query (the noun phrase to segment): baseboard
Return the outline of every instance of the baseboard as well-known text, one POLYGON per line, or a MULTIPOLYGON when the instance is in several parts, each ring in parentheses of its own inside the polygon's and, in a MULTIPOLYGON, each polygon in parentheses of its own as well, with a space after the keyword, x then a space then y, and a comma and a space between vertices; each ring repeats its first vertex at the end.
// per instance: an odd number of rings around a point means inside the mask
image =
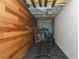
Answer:
POLYGON ((54 35, 55 43, 65 56, 69 59, 69 58, 66 53, 62 50, 58 43, 56 43, 56 37, 54 35))

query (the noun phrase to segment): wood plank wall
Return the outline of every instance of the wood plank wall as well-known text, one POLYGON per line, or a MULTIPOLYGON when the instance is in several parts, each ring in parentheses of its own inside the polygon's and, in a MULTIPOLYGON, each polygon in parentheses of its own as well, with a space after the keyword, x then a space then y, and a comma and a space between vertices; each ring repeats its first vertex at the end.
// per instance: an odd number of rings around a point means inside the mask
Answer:
POLYGON ((32 16, 25 6, 24 6, 20 0, 0 0, 0 59, 22 59, 22 58, 26 52, 27 52, 29 48, 32 43, 33 39, 33 27, 32 20, 32 16))

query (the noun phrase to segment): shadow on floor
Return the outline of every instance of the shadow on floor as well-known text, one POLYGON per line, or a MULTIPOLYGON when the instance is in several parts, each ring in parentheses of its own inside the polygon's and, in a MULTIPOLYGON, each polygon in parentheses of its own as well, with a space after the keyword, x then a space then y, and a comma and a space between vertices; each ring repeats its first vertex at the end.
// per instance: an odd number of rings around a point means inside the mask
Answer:
MULTIPOLYGON (((68 59, 66 55, 62 52, 56 44, 55 43, 52 47, 51 45, 50 52, 47 57, 46 55, 44 56, 37 56, 40 54, 36 51, 40 48, 38 48, 38 44, 34 44, 34 46, 33 44, 28 53, 29 54, 27 54, 22 58, 25 59, 68 59)), ((41 51, 40 50, 40 52, 41 52, 41 51)))

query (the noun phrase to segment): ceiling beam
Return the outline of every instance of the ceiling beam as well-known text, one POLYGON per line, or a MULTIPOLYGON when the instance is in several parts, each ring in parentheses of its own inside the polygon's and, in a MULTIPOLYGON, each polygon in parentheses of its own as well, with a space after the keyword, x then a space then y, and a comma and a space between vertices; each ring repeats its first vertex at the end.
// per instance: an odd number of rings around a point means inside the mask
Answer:
POLYGON ((53 8, 57 0, 53 0, 52 5, 53 8))
POLYGON ((47 7, 47 4, 48 0, 45 0, 44 5, 44 7, 47 7))
POLYGON ((23 0, 23 1, 28 8, 29 6, 26 2, 26 0, 23 0))
POLYGON ((38 0, 40 8, 41 6, 42 8, 42 0, 38 0))
POLYGON ((30 5, 26 4, 28 8, 30 7, 28 6, 30 5))
POLYGON ((31 2, 33 6, 33 7, 37 8, 36 7, 34 0, 31 0, 31 2))

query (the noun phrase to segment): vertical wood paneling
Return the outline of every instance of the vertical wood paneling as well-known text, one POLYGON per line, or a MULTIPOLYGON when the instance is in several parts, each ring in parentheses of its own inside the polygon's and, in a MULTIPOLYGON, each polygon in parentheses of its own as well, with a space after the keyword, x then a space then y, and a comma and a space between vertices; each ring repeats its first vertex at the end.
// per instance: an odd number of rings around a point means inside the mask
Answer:
POLYGON ((23 55, 24 57, 25 52, 27 52, 29 48, 32 43, 33 39, 33 29, 32 18, 32 14, 30 14, 30 13, 26 7, 24 6, 20 0, 0 0, 0 59, 22 59, 23 55))

